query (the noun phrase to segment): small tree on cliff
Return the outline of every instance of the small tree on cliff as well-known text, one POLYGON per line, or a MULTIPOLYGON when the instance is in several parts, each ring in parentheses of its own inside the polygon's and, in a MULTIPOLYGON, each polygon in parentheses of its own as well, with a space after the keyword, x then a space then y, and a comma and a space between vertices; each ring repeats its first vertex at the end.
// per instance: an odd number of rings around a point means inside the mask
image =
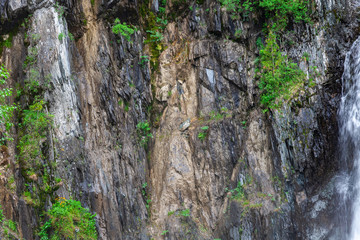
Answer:
POLYGON ((10 76, 10 75, 7 69, 2 65, 0 65, 0 120, 0 145, 4 145, 6 141, 12 140, 14 139, 10 137, 10 132, 11 128, 13 125, 12 121, 13 115, 13 113, 16 108, 15 104, 10 104, 9 102, 12 95, 12 88, 4 87, 3 87, 6 83, 10 76))
POLYGON ((283 103, 293 98, 303 87, 306 76, 304 72, 299 68, 297 64, 292 62, 286 55, 281 52, 276 40, 276 36, 274 33, 270 32, 266 42, 266 46, 260 50, 261 70, 261 74, 259 88, 264 91, 261 96, 261 104, 267 108, 274 109, 281 107, 283 103))

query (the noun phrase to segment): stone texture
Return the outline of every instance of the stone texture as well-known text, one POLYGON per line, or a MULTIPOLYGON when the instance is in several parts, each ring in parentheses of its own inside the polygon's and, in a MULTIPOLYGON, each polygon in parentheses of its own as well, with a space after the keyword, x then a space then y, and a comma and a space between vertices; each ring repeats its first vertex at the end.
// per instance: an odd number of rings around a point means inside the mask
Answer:
MULTIPOLYGON (((23 72, 22 64, 31 48, 37 48, 37 67, 44 85, 46 76, 50 79, 50 87, 44 95, 48 111, 54 115, 54 127, 48 132, 49 161, 58 164, 53 176, 62 178, 63 185, 56 192, 59 196, 76 198, 97 215, 97 228, 101 239, 323 239, 336 236, 336 181, 334 177, 339 163, 337 159, 337 111, 340 95, 342 70, 345 54, 359 33, 359 6, 350 0, 336 1, 313 1, 312 8, 313 25, 295 24, 288 27, 295 33, 284 36, 289 42, 284 50, 306 73, 311 74, 311 67, 316 65, 320 74, 315 79, 317 87, 302 92, 297 101, 288 104, 280 111, 262 112, 259 102, 260 94, 255 77, 256 59, 259 53, 255 42, 265 37, 261 31, 264 21, 260 13, 252 13, 248 19, 233 20, 217 1, 206 0, 201 6, 195 3, 179 5, 174 1, 168 1, 168 11, 178 13, 177 18, 170 21, 165 30, 163 44, 168 47, 160 54, 158 70, 151 73, 148 65, 140 66, 140 56, 150 55, 150 48, 143 43, 146 34, 141 26, 129 42, 111 32, 111 24, 115 18, 139 26, 145 22, 139 13, 142 2, 132 1, 60 1, 66 10, 63 16, 53 1, 0 1, 0 14, 4 23, 0 28, 0 34, 10 34, 10 24, 19 24, 29 12, 29 27, 20 27, 13 37, 11 48, 4 48, 0 61, 13 71, 11 85, 22 84, 29 73, 23 72), (147 147, 140 145, 136 124, 152 119, 152 137, 147 147), (228 192, 237 186, 239 181, 242 185, 249 204, 231 199, 234 193, 228 192), (70 41, 69 32, 73 34, 77 41, 70 41), (241 36, 234 36, 237 29, 241 29, 241 36), (310 59, 301 58, 307 52, 310 59), (24 42, 25 32, 30 38, 24 42), (161 235, 165 229, 169 231, 165 236, 161 235)), ((15 142, 0 151, 0 200, 6 217, 19 223, 19 235, 26 239, 35 239, 33 230, 40 224, 36 211, 23 200, 24 182, 19 164, 15 160, 15 142), (11 191, 7 184, 12 175, 17 186, 11 191)), ((160 2, 154 0, 148 7, 157 11, 160 2)), ((51 205, 49 197, 44 207, 48 209, 51 205)))

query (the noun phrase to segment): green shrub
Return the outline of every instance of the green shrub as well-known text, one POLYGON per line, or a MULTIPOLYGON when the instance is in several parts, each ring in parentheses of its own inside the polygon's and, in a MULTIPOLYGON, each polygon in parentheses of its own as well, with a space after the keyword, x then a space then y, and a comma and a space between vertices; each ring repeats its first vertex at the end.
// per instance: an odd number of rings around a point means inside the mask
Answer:
POLYGON ((23 66, 24 69, 28 67, 29 66, 34 65, 37 61, 38 49, 35 47, 30 47, 28 50, 28 54, 25 59, 23 66))
POLYGON ((145 205, 147 210, 149 210, 151 201, 151 199, 147 198, 146 200, 146 204, 145 205))
POLYGON ((96 223, 95 218, 96 215, 91 214, 88 209, 83 208, 80 202, 71 199, 59 198, 52 207, 47 213, 49 219, 40 229, 39 235, 41 240, 69 239, 90 240, 97 240, 97 234, 95 224, 96 223))
POLYGON ((283 102, 292 99, 299 90, 303 88, 306 76, 304 72, 299 68, 297 64, 292 62, 288 57, 281 52, 276 40, 276 35, 270 32, 266 42, 266 46, 260 51, 261 69, 261 74, 259 87, 263 92, 261 96, 261 103, 265 108, 276 109, 282 106, 283 102))
POLYGON ((146 192, 147 182, 146 182, 142 184, 142 195, 145 196, 146 194, 146 192))
POLYGON ((153 136, 150 131, 151 131, 151 129, 149 124, 146 120, 145 122, 139 122, 136 127, 137 128, 137 132, 140 139, 140 142, 142 146, 146 146, 150 138, 153 138, 153 136))
POLYGON ((162 33, 158 32, 160 31, 149 30, 145 32, 147 32, 150 34, 149 37, 149 39, 145 41, 148 43, 151 42, 160 42, 162 41, 164 37, 163 37, 162 33))
POLYGON ((7 220, 3 222, 3 228, 7 228, 14 232, 17 232, 17 226, 16 222, 15 222, 11 220, 7 220))
POLYGON ((74 41, 74 35, 70 32, 68 32, 68 34, 70 41, 74 41))
POLYGON ((126 101, 124 101, 124 111, 127 112, 128 112, 130 107, 130 103, 126 101))
POLYGON ((308 15, 308 0, 244 0, 220 0, 221 4, 230 12, 232 13, 232 18, 238 18, 240 13, 245 19, 250 13, 256 9, 262 9, 265 13, 266 17, 272 22, 271 27, 274 30, 279 30, 284 29, 287 25, 291 16, 296 23, 302 21, 302 20, 307 22, 311 21, 308 15))
POLYGON ((36 202, 32 197, 31 192, 27 191, 23 192, 23 197, 26 203, 26 204, 31 205, 35 205, 36 203, 36 202))
POLYGON ((199 132, 198 137, 200 140, 204 140, 205 139, 207 135, 207 130, 210 128, 207 126, 203 126, 202 128, 201 126, 201 131, 199 132))
POLYGON ((308 21, 310 20, 308 16, 308 0, 260 0, 258 5, 264 9, 268 17, 275 16, 275 20, 279 22, 279 27, 285 27, 289 21, 289 17, 292 16, 295 22, 299 22, 303 20, 308 21))
POLYGON ((63 16, 65 12, 65 11, 64 7, 59 5, 58 2, 55 2, 55 10, 58 14, 58 18, 61 19, 63 16))
POLYGON ((131 27, 132 26, 126 24, 124 21, 123 25, 117 17, 114 23, 114 26, 112 28, 112 32, 115 34, 121 34, 127 41, 131 42, 131 35, 134 34, 135 30, 135 28, 131 27))
MULTIPOLYGON (((0 89, 0 145, 4 145, 5 141, 9 141, 14 139, 10 136, 10 131, 13 124, 12 122, 13 114, 16 108, 16 105, 12 104, 9 103, 10 98, 12 95, 12 88, 8 88, 7 87, 0 89)), ((0 65, 0 86, 5 85, 7 80, 9 79, 10 75, 8 71, 4 66, 0 65)))
POLYGON ((246 129, 246 121, 242 121, 241 124, 244 126, 241 128, 246 129))
POLYGON ((3 213, 2 206, 0 203, 0 225, 5 219, 5 217, 3 213))
POLYGON ((29 95, 36 94, 39 92, 41 87, 39 81, 38 81, 40 77, 40 73, 37 69, 33 68, 29 68, 31 69, 28 72, 28 78, 24 80, 25 84, 23 90, 25 94, 29 95))
MULTIPOLYGON (((221 111, 222 112, 217 112, 214 110, 212 110, 209 115, 210 116, 210 120, 214 120, 218 121, 222 120, 225 116, 225 112, 221 111)), ((208 130, 206 129, 201 129, 204 130, 208 130)))
POLYGON ((157 17, 156 20, 157 23, 160 24, 160 28, 163 29, 165 29, 168 23, 168 20, 166 19, 157 17))
POLYGON ((0 238, 3 239, 2 236, 5 239, 20 239, 20 237, 18 235, 17 227, 17 223, 11 220, 5 218, 4 214, 3 213, 2 207, 0 204, 0 229, 1 227, 0 233, 0 238))
POLYGON ((185 209, 185 210, 180 211, 180 215, 184 217, 189 217, 190 215, 190 210, 189 209, 185 209))
POLYGON ((139 65, 143 66, 142 67, 146 65, 146 64, 149 60, 149 56, 145 55, 144 56, 140 56, 140 60, 139 65))
POLYGON ((22 121, 19 125, 22 133, 18 144, 19 153, 19 157, 23 164, 25 169, 31 167, 31 165, 36 166, 41 165, 41 161, 45 158, 42 153, 42 149, 44 140, 46 140, 46 135, 48 130, 52 123, 52 118, 53 116, 45 112, 44 106, 45 102, 41 99, 35 99, 32 105, 29 106, 29 109, 23 110, 22 115, 22 121))
POLYGON ((238 200, 243 200, 245 197, 245 195, 243 187, 241 183, 242 182, 238 182, 237 187, 233 189, 228 191, 233 195, 231 195, 231 199, 238 200))
MULTIPOLYGON (((260 37, 255 42, 260 49, 260 57, 255 61, 261 65, 261 69, 256 71, 261 73, 259 87, 262 91, 261 99, 261 103, 266 109, 277 109, 285 102, 293 98, 304 86, 306 76, 302 70, 284 54, 280 50, 280 46, 277 44, 276 33, 284 30, 292 18, 295 23, 302 21, 310 22, 308 11, 308 0, 224 0, 220 0, 222 4, 227 10, 231 12, 233 17, 239 17, 241 12, 243 16, 257 9, 262 10, 265 14, 271 27, 266 28, 268 35, 265 48, 260 37)), ((236 38, 240 34, 235 34, 236 38)), ((313 81, 310 78, 309 82, 313 81)))
POLYGON ((62 42, 65 36, 63 33, 60 33, 58 36, 59 41, 61 41, 62 42))
POLYGON ((1 55, 5 47, 6 48, 10 48, 12 47, 12 43, 13 37, 17 30, 15 29, 13 29, 13 31, 9 33, 7 37, 6 36, 5 40, 3 36, 0 36, 0 55, 1 55))
POLYGON ((6 48, 11 48, 12 44, 11 39, 9 38, 5 40, 4 43, 3 43, 6 48))
POLYGON ((234 34, 234 35, 236 38, 240 38, 242 33, 242 30, 241 29, 237 29, 234 34))
POLYGON ((41 36, 42 35, 33 33, 32 35, 31 33, 31 38, 34 42, 38 42, 41 38, 41 36))

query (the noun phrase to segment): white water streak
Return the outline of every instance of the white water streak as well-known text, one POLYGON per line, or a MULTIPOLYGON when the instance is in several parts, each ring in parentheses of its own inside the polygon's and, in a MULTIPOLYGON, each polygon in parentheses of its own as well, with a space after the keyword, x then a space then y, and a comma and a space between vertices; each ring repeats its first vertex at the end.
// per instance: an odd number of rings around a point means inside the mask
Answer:
POLYGON ((352 211, 351 220, 350 232, 347 239, 352 240, 360 240, 360 169, 360 38, 355 41, 355 42, 346 57, 344 68, 344 73, 342 79, 342 97, 339 111, 340 129, 340 139, 343 159, 344 164, 353 162, 353 170, 343 183, 340 190, 345 202, 347 198, 351 198, 352 211), (348 189, 351 183, 351 190, 348 189))

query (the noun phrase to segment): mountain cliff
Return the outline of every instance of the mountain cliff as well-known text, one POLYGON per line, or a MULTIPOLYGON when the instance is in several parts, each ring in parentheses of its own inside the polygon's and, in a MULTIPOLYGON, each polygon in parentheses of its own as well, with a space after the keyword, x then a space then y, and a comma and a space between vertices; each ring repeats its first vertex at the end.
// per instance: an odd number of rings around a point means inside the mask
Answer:
MULTIPOLYGON (((13 89, 6 99, 7 106, 15 106, 8 128, 3 120, 0 161, 0 197, 4 218, 1 231, 4 239, 40 239, 39 233, 51 216, 50 212, 61 198, 79 201, 94 217, 98 239, 341 239, 337 217, 338 197, 335 175, 341 166, 338 150, 338 123, 337 116, 341 95, 341 78, 346 54, 359 34, 360 9, 355 0, 321 0, 299 1, 300 7, 286 10, 275 7, 297 1, 274 1, 273 5, 266 5, 267 1, 170 0, 166 1, 64 0, 57 2, 49 0, 0 0, 0 62, 10 74, 2 88, 13 89), (272 86, 265 76, 275 77, 279 69, 279 79, 290 77, 291 81, 272 86)), ((49 236, 57 231, 48 229, 49 236)))

